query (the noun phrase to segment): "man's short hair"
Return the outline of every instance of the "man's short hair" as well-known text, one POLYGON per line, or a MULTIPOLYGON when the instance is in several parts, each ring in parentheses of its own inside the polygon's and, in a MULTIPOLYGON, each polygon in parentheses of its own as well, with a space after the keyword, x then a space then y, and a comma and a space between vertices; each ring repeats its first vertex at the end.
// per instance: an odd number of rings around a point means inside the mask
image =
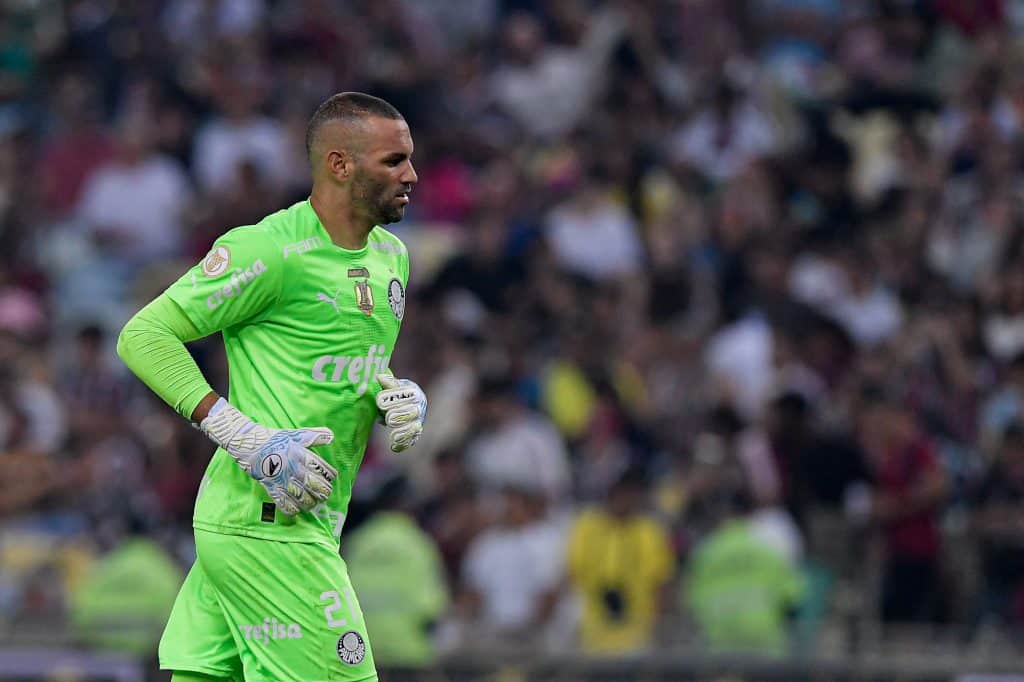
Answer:
POLYGON ((355 120, 373 116, 396 120, 404 119, 400 112, 391 104, 380 98, 360 92, 341 92, 333 95, 320 104, 312 116, 307 126, 305 140, 307 155, 311 158, 317 135, 324 124, 333 120, 355 121, 355 120))

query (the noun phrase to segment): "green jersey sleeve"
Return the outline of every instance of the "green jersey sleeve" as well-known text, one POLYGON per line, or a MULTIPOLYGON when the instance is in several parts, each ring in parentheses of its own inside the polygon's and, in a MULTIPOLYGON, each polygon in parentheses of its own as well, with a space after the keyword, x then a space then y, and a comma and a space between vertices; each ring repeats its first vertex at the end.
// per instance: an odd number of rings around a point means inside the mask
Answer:
POLYGON ((257 319, 269 312, 280 298, 284 279, 284 264, 281 249, 260 226, 246 226, 230 230, 219 238, 206 256, 167 289, 167 295, 178 304, 203 336, 257 319))
POLYGON ((119 334, 117 352, 128 367, 152 390, 184 417, 189 419, 201 400, 212 391, 184 344, 201 336, 189 319, 166 294, 162 294, 132 317, 119 334))

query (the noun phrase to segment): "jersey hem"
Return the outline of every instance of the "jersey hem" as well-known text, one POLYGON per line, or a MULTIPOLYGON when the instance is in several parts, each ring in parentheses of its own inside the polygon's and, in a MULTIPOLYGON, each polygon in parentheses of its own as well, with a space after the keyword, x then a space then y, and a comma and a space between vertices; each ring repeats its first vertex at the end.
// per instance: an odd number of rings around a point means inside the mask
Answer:
POLYGON ((271 541, 308 544, 313 543, 323 544, 336 550, 340 545, 340 540, 333 539, 333 535, 330 542, 321 534, 310 535, 305 533, 300 533, 292 535, 284 535, 247 527, 222 524, 216 524, 194 520, 192 525, 194 529, 226 535, 240 536, 271 541))
POLYGON ((164 670, 174 672, 190 672, 203 674, 213 676, 225 677, 233 680, 235 672, 233 669, 221 669, 195 664, 178 664, 161 661, 159 661, 160 670, 164 670))
MULTIPOLYGON (((345 680, 345 682, 380 682, 380 677, 375 673, 367 677, 361 677, 356 680, 345 680)), ((246 680, 250 680, 253 682, 281 682, 278 680, 273 680, 267 677, 261 677, 257 678, 253 677, 247 677, 246 680)), ((301 682, 331 682, 334 680, 338 680, 342 679, 333 675, 331 678, 322 680, 304 680, 301 682)))

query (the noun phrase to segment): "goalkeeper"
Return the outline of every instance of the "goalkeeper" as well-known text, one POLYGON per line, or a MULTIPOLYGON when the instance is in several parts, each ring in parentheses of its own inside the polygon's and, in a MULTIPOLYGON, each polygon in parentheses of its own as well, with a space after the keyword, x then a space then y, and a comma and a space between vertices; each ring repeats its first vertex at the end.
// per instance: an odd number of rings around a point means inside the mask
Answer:
POLYGON ((339 93, 322 103, 309 122, 305 141, 314 179, 310 198, 272 214, 255 225, 233 228, 216 241, 207 256, 128 322, 118 340, 119 356, 154 392, 197 426, 218 446, 199 488, 193 519, 197 559, 180 590, 159 646, 160 667, 173 671, 174 682, 201 680, 377 680, 365 625, 338 548, 353 483, 375 420, 385 423, 392 451, 399 452, 416 443, 426 414, 426 397, 416 384, 392 377, 388 366, 404 313, 409 267, 405 245, 381 226, 401 219, 417 176, 411 162, 413 143, 404 117, 386 101, 360 93, 339 93), (206 382, 183 343, 221 331, 230 368, 228 399, 217 395, 206 382))

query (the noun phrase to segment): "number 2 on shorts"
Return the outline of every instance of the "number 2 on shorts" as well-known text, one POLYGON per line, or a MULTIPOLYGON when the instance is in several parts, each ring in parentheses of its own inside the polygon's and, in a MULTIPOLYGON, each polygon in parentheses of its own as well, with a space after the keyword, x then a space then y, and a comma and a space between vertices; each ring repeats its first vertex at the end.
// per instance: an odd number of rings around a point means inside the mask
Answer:
POLYGON ((335 614, 339 611, 347 606, 349 616, 353 622, 358 621, 354 607, 350 588, 345 588, 341 591, 345 599, 345 604, 343 604, 338 591, 332 590, 321 593, 320 598, 321 603, 328 601, 332 602, 323 610, 325 615, 328 627, 335 628, 348 626, 349 621, 343 618, 336 618, 335 614))

